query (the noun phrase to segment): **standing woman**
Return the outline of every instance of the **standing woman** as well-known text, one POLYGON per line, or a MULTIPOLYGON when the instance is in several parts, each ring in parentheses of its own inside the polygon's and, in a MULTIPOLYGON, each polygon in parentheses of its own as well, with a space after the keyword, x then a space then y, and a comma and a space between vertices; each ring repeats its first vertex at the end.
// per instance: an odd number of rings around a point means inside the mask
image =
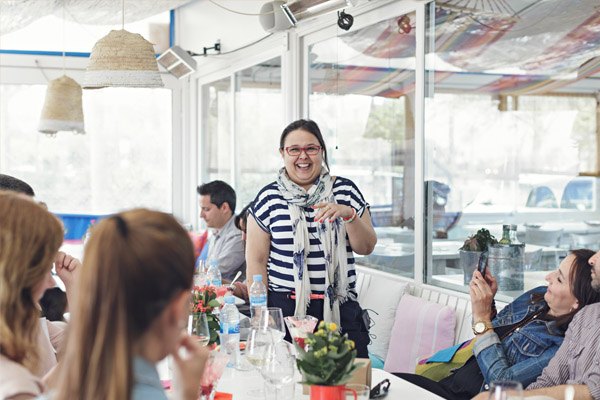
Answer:
POLYGON ((264 282, 268 282, 268 305, 282 308, 284 316, 294 315, 298 316, 311 315, 321 320, 336 323, 355 343, 359 357, 367 357, 368 327, 363 323, 362 314, 354 288, 356 277, 353 254, 367 255, 372 252, 377 240, 370 218, 369 206, 354 183, 347 178, 330 176, 325 142, 317 124, 310 120, 298 120, 287 126, 281 135, 279 151, 285 164, 278 174, 276 181, 264 187, 258 194, 250 210, 252 218, 248 218, 248 231, 246 252, 248 277, 262 273, 264 282))
POLYGON ((60 365, 53 400, 99 400, 104 399, 167 400, 155 364, 170 353, 175 362, 175 398, 194 400, 198 398, 200 379, 208 351, 182 332, 187 322, 194 265, 194 250, 188 234, 172 216, 160 212, 138 209, 117 214, 100 222, 94 229, 85 249, 84 263, 79 279, 76 303, 72 310, 66 353, 60 365), (188 358, 183 359, 177 354, 180 347, 187 349, 188 358))
POLYGON ((0 190, 0 399, 23 399, 34 398, 43 392, 43 386, 37 375, 44 356, 39 345, 40 319, 40 311, 38 303, 47 288, 52 287, 55 283, 50 273, 52 265, 63 239, 63 229, 58 219, 32 200, 22 195, 0 190))

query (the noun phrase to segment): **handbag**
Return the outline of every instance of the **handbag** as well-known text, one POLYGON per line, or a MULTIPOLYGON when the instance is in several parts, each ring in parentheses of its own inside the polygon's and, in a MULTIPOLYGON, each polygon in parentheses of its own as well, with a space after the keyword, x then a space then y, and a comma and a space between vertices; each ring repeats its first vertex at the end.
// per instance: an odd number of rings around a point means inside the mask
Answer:
POLYGON ((439 351, 430 357, 419 360, 415 369, 415 373, 437 382, 450 375, 455 370, 463 366, 473 355, 473 347, 476 339, 474 338, 452 347, 439 351))

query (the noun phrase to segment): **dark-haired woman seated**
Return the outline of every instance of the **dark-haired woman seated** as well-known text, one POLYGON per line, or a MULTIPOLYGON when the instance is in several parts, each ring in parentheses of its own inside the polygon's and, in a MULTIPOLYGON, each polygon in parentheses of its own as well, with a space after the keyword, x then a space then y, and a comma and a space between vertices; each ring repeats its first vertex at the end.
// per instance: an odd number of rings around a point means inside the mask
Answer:
POLYGON ((476 270, 470 285, 473 320, 473 329, 476 336, 472 357, 460 368, 447 377, 437 382, 422 376, 402 373, 396 375, 447 399, 470 399, 481 391, 486 390, 490 382, 497 380, 512 380, 521 382, 524 387, 536 380, 562 343, 566 330, 574 315, 585 306, 600 301, 600 294, 591 287, 591 273, 588 261, 594 254, 593 250, 573 250, 561 263, 559 268, 545 276, 549 286, 536 288, 525 293, 506 306, 497 316, 493 310, 493 299, 497 290, 496 280, 487 271, 485 277, 476 270))

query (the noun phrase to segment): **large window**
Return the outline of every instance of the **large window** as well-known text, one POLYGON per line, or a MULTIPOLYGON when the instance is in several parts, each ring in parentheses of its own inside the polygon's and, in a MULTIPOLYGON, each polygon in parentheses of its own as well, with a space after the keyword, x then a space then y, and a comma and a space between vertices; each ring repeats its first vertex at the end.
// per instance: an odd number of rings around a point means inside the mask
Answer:
POLYGON ((202 133, 205 150, 201 150, 207 170, 205 182, 220 179, 230 184, 236 189, 238 210, 254 199, 261 188, 275 179, 278 168, 282 166, 281 159, 278 150, 278 140, 285 123, 281 86, 281 58, 277 57, 233 73, 234 89, 231 88, 232 76, 202 86, 204 95, 203 120, 204 129, 202 133))
POLYGON ((544 283, 544 277, 572 247, 600 248, 599 229, 595 221, 600 218, 597 197, 598 145, 597 101, 594 92, 598 89, 594 77, 599 69, 600 35, 583 38, 588 27, 584 20, 593 10, 573 12, 559 1, 546 1, 529 6, 514 20, 498 11, 486 10, 484 4, 473 10, 439 7, 431 9, 432 28, 425 42, 433 45, 428 49, 427 66, 430 87, 436 89, 425 100, 425 173, 427 197, 428 245, 427 282, 467 291, 463 283, 464 274, 471 275, 472 269, 459 257, 458 249, 466 238, 483 227, 500 239, 503 224, 517 224, 517 238, 526 244, 523 257, 515 270, 504 270, 496 254, 488 265, 501 277, 511 273, 517 284, 500 285, 500 293, 512 297, 523 291, 544 283))
MULTIPOLYGON (((356 258, 360 264, 409 277, 414 276, 414 185, 415 169, 414 144, 415 130, 414 117, 415 47, 411 46, 400 50, 388 47, 388 43, 380 43, 380 38, 398 34, 398 25, 396 16, 350 33, 319 41, 309 45, 309 116, 319 124, 327 143, 333 175, 346 177, 354 181, 371 207, 372 218, 378 237, 378 242, 373 253, 366 257, 356 258)), ((414 19, 415 13, 407 14, 414 19)))
POLYGON ((37 128, 46 90, 46 85, 0 85, 0 171, 20 178, 30 183, 39 199, 47 203, 52 212, 67 213, 105 214, 132 207, 143 206, 170 212, 172 208, 171 146, 172 138, 171 103, 171 91, 167 89, 146 89, 110 88, 94 91, 84 91, 83 98, 86 135, 77 135, 67 132, 60 132, 53 137, 38 133, 37 128))

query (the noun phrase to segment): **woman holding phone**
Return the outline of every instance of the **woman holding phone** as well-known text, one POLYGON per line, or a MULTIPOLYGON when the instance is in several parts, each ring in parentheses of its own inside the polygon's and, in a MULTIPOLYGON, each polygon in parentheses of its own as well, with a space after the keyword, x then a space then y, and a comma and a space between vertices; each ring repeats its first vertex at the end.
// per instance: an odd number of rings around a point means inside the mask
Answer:
POLYGON ((490 382, 497 380, 512 380, 520 382, 524 387, 536 380, 562 343, 568 326, 575 314, 585 306, 600 301, 600 294, 592 288, 590 268, 588 261, 595 253, 590 250, 581 249, 572 251, 560 264, 558 269, 549 273, 545 278, 549 285, 533 289, 521 295, 496 314, 493 300, 497 290, 496 280, 487 270, 484 277, 478 270, 474 272, 470 287, 473 321, 473 329, 476 339, 473 349, 473 356, 461 367, 448 376, 438 382, 419 375, 401 373, 396 375, 447 399, 470 399, 481 391, 487 389, 490 382))

